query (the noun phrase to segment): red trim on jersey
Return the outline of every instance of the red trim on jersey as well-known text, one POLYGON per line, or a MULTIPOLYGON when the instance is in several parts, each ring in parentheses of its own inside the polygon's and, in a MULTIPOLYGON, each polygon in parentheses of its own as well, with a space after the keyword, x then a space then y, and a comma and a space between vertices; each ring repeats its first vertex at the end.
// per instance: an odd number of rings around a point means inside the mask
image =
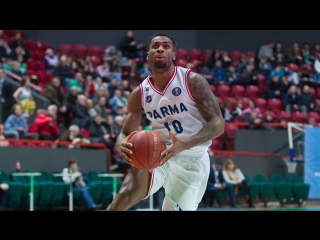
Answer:
POLYGON ((177 65, 176 67, 175 65, 173 74, 171 78, 167 84, 165 88, 162 92, 157 89, 156 88, 151 80, 151 77, 154 75, 151 75, 148 77, 148 81, 153 90, 157 93, 163 96, 169 86, 175 77, 177 72, 177 65))
POLYGON ((141 97, 140 95, 140 100, 142 108, 143 108, 143 89, 142 84, 139 84, 140 91, 141 97))
POLYGON ((145 197, 145 199, 149 196, 151 189, 153 185, 154 177, 155 169, 152 169, 150 173, 151 175, 151 176, 148 187, 148 191, 145 197))
POLYGON ((190 71, 190 69, 186 71, 185 76, 185 83, 188 94, 190 98, 194 101, 195 101, 195 98, 193 97, 189 88, 188 81, 188 75, 190 71))

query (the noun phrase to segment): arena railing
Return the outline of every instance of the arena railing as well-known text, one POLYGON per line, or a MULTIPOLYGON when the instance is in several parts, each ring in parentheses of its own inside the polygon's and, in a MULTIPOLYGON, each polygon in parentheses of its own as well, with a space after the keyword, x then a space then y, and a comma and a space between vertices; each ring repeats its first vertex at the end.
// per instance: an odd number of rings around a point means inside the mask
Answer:
POLYGON ((1 148, 2 147, 23 147, 38 148, 42 148, 54 149, 59 147, 57 146, 63 146, 67 149, 73 150, 70 148, 75 147, 84 147, 88 149, 89 148, 105 151, 107 156, 107 171, 110 172, 111 160, 111 153, 110 149, 107 148, 105 144, 101 143, 89 143, 91 144, 84 143, 80 143, 80 142, 73 144, 72 142, 58 141, 41 140, 21 139, 6 138, 4 139, 0 139, 1 148))

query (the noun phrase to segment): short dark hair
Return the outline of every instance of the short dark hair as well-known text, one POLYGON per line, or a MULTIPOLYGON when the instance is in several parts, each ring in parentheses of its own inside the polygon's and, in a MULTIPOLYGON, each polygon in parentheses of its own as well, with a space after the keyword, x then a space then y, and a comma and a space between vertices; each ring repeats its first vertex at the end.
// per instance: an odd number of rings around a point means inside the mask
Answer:
POLYGON ((177 43, 174 37, 168 34, 168 33, 163 32, 159 32, 155 34, 150 37, 148 41, 148 47, 150 50, 150 45, 153 38, 159 36, 164 36, 169 38, 172 42, 174 47, 174 51, 175 51, 177 47, 177 43))
POLYGON ((75 163, 78 164, 78 161, 75 159, 70 159, 68 163, 69 168, 71 165, 75 163))
POLYGON ((219 164, 222 165, 223 164, 221 159, 220 158, 216 158, 214 161, 215 164, 219 164))

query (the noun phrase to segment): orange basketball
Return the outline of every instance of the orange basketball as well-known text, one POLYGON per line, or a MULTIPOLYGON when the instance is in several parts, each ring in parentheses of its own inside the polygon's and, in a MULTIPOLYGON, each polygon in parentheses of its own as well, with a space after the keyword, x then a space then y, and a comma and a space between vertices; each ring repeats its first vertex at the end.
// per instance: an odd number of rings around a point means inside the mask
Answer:
POLYGON ((162 138, 157 132, 150 130, 141 130, 136 133, 127 140, 134 145, 130 150, 132 150, 133 154, 129 154, 129 156, 132 160, 132 165, 137 168, 143 170, 150 170, 155 168, 159 166, 161 158, 161 152, 166 149, 165 143, 162 138))

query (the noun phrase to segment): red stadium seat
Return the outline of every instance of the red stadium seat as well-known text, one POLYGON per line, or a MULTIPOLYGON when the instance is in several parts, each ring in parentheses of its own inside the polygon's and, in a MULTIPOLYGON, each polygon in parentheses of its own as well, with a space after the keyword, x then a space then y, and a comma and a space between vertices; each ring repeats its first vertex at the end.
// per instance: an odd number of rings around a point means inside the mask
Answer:
POLYGON ((315 89, 316 88, 311 87, 309 88, 310 90, 311 95, 312 94, 315 99, 317 98, 317 93, 315 89))
POLYGON ((244 54, 248 57, 252 57, 256 58, 256 53, 252 51, 245 51, 244 54))
POLYGON ((300 68, 299 67, 297 64, 291 63, 287 65, 288 69, 294 72, 298 72, 296 71, 300 68))
POLYGON ((316 125, 320 123, 320 114, 316 112, 308 112, 307 115, 308 123, 316 125))
POLYGON ((249 107, 249 103, 251 100, 251 99, 247 97, 243 97, 242 100, 242 104, 243 108, 245 108, 249 107))
POLYGON ((26 47, 29 51, 33 51, 38 50, 38 45, 36 41, 30 40, 26 40, 25 43, 26 47))
POLYGON ((209 84, 211 89, 214 94, 216 94, 216 89, 215 85, 211 84, 209 84))
POLYGON ((240 51, 234 50, 229 52, 229 57, 231 58, 232 62, 237 61, 241 58, 242 53, 240 51))
POLYGON ((186 49, 182 48, 178 48, 176 51, 176 60, 181 59, 186 60, 184 61, 188 61, 188 53, 186 49))
POLYGON ((247 96, 251 99, 255 101, 255 100, 261 96, 260 90, 258 86, 254 85, 248 85, 250 86, 246 86, 246 88, 247 96))
POLYGON ((75 44, 73 47, 73 54, 76 55, 82 55, 80 56, 85 57, 87 54, 87 49, 86 45, 82 44, 75 44))
POLYGON ((54 76, 54 74, 48 73, 46 73, 46 78, 45 76, 46 80, 46 84, 47 83, 51 82, 54 76))
POLYGON ((45 72, 46 71, 46 67, 44 61, 40 60, 37 60, 36 63, 37 69, 38 71, 42 71, 45 72))
POLYGON ((64 54, 68 56, 71 56, 72 55, 72 51, 73 51, 72 45, 68 44, 60 44, 58 47, 58 49, 59 55, 64 54))
POLYGON ((33 58, 29 59, 26 61, 26 64, 27 70, 32 70, 37 71, 38 69, 37 61, 32 59, 33 58))
POLYGON ((217 86, 217 94, 219 94, 219 96, 223 99, 225 99, 231 96, 231 90, 230 86, 223 84, 222 86, 221 84, 217 86))
POLYGON ((41 44, 39 48, 40 51, 45 52, 48 48, 52 48, 51 47, 48 43, 42 42, 41 43, 41 44))
POLYGON ((46 74, 46 72, 44 71, 38 71, 37 70, 36 75, 38 78, 38 82, 41 83, 47 83, 46 74))
POLYGON ((225 133, 226 139, 229 143, 234 144, 235 135, 235 131, 238 130, 238 125, 236 124, 230 123, 226 123, 225 126, 225 133))
POLYGON ((82 128, 81 127, 80 132, 84 137, 89 139, 90 138, 90 134, 89 130, 85 129, 86 128, 82 128))
POLYGON ((223 102, 223 99, 221 97, 217 96, 216 97, 219 104, 219 106, 221 106, 223 102))
POLYGON ((262 74, 258 74, 258 80, 260 92, 261 94, 265 91, 267 83, 265 76, 262 74))
POLYGON ((208 60, 211 56, 212 54, 212 50, 208 49, 206 49, 202 51, 202 55, 203 63, 206 65, 208 61, 208 60))
POLYGON ((102 61, 101 57, 95 56, 91 56, 91 63, 93 67, 94 71, 97 67, 97 66, 101 65, 102 61))
POLYGON ((278 113, 282 111, 283 109, 283 104, 281 100, 276 98, 271 98, 267 100, 269 107, 269 109, 277 114, 278 113))
POLYGON ((229 109, 232 111, 236 105, 237 101, 237 99, 233 97, 229 97, 225 99, 228 100, 229 100, 230 104, 229 109))
POLYGON ((27 67, 28 71, 27 69, 27 75, 30 77, 34 75, 36 75, 37 71, 38 70, 28 69, 28 65, 27 67))
POLYGON ((316 95, 317 95, 316 99, 320 99, 320 88, 319 86, 316 90, 316 95))
POLYGON ((210 147, 212 151, 213 150, 220 150, 220 147, 219 140, 215 139, 213 139, 210 147))
POLYGON ((241 98, 245 97, 245 95, 246 91, 244 86, 240 85, 232 85, 231 89, 232 91, 233 96, 237 99, 243 99, 241 98))
POLYGON ((267 112, 268 108, 268 104, 266 99, 262 98, 258 97, 260 98, 258 98, 255 100, 257 107, 259 107, 263 115, 264 114, 267 112))
POLYGON ((187 63, 187 60, 180 58, 176 60, 175 63, 176 66, 186 67, 187 63))
POLYGON ((101 46, 97 45, 91 45, 88 47, 88 51, 90 56, 94 56, 101 57, 102 55, 102 50, 101 46))
POLYGON ((300 69, 307 68, 308 69, 308 73, 311 74, 313 70, 313 67, 310 65, 306 64, 302 64, 301 66, 300 64, 300 69))
POLYGON ((307 123, 307 119, 303 114, 303 112, 299 111, 293 111, 291 114, 291 119, 293 122, 300 123, 307 123))
POLYGON ((196 49, 191 49, 188 51, 189 61, 195 60, 199 60, 197 61, 202 62, 202 55, 200 50, 196 49))
POLYGON ((41 50, 37 50, 33 51, 30 51, 31 55, 31 57, 33 60, 37 60, 44 61, 45 53, 40 51, 41 50))
POLYGON ((284 111, 281 111, 276 114, 275 115, 275 119, 277 120, 284 119, 288 122, 291 121, 291 116, 288 112, 284 111))

